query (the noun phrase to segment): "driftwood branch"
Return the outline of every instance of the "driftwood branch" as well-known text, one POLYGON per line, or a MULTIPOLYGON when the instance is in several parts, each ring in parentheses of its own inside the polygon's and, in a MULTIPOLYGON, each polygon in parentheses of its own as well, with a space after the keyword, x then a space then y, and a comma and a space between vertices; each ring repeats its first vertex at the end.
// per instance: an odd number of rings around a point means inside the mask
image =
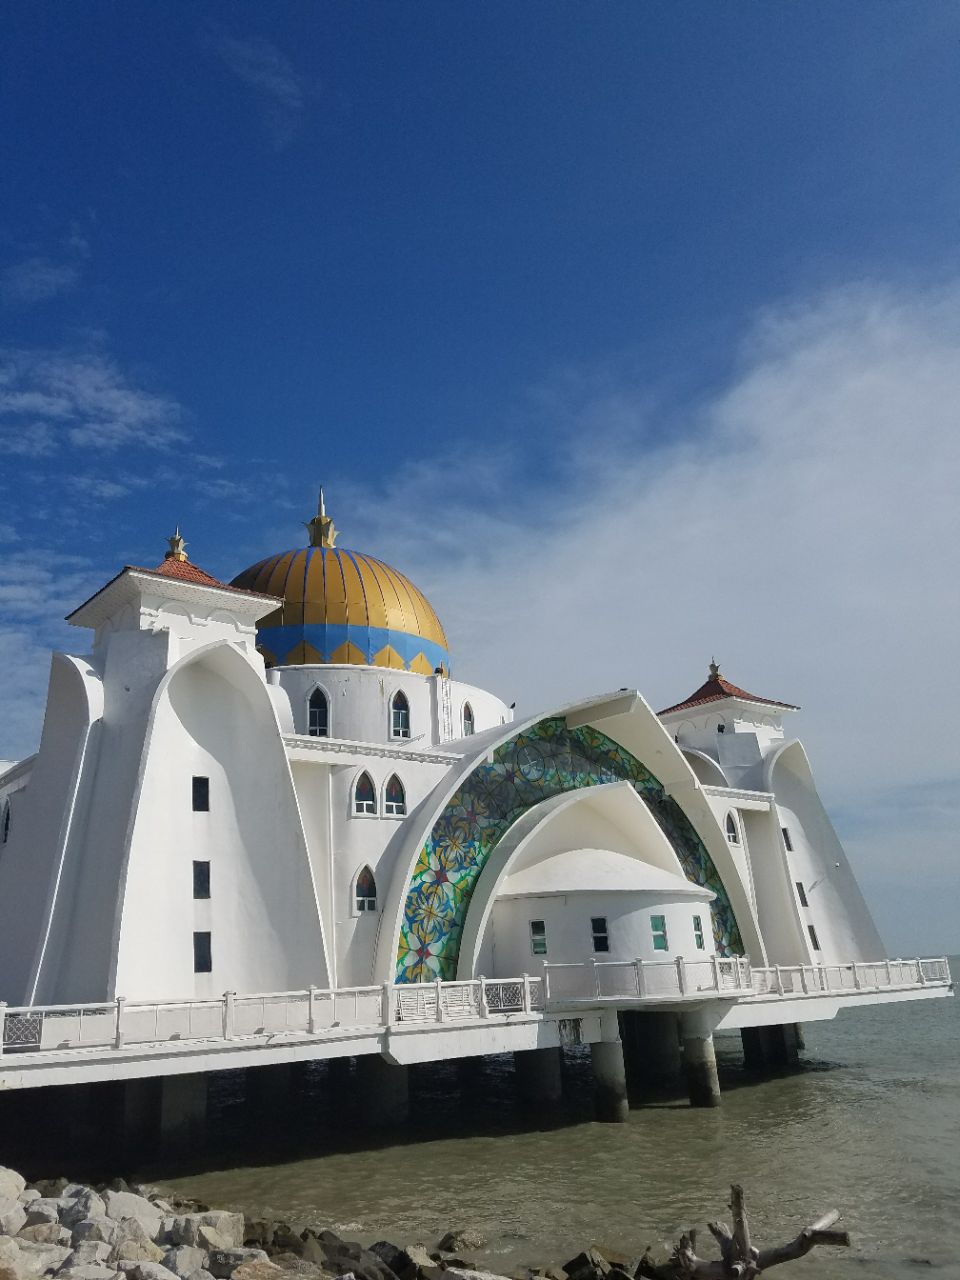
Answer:
POLYGON ((717 1260, 702 1259, 696 1255, 696 1232, 691 1230, 683 1235, 675 1247, 669 1261, 658 1264, 647 1252, 641 1260, 637 1275, 655 1280, 750 1280, 777 1265, 801 1258, 817 1245, 849 1246, 850 1238, 846 1231, 833 1229, 841 1214, 833 1209, 804 1228, 794 1240, 782 1245, 759 1250, 751 1245, 743 1188, 735 1184, 731 1189, 730 1207, 733 1217, 733 1229, 721 1222, 710 1222, 707 1227, 721 1249, 721 1258, 717 1260))

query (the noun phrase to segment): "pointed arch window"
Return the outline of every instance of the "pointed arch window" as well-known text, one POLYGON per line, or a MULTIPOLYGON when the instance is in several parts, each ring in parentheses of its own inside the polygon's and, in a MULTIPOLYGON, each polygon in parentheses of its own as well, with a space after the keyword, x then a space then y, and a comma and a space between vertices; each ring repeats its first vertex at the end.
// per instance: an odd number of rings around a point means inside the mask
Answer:
POLYGON ((366 865, 360 872, 357 877, 355 889, 355 905, 358 913, 367 912, 375 912, 377 908, 377 893, 375 877, 370 867, 366 865))
POLYGON ((463 736, 472 736, 475 731, 475 722, 474 713, 471 705, 468 701, 463 708, 463 736))
POLYGON ((411 735, 410 730, 410 713, 408 700, 402 691, 398 691, 393 698, 391 706, 391 734, 394 739, 409 739, 411 735))
POLYGON ((401 816, 407 813, 404 785, 395 773, 388 779, 385 790, 385 814, 395 816, 401 816))
POLYGON ((357 781, 355 789, 355 813, 360 814, 376 814, 377 809, 375 788, 369 773, 363 772, 357 781))
POLYGON ((736 845, 740 845, 740 835, 738 826, 735 818, 732 812, 727 813, 725 827, 728 842, 736 845))
POLYGON ((309 700, 309 713, 308 732, 310 736, 325 737, 329 735, 329 707, 327 697, 321 689, 317 688, 312 693, 309 700))

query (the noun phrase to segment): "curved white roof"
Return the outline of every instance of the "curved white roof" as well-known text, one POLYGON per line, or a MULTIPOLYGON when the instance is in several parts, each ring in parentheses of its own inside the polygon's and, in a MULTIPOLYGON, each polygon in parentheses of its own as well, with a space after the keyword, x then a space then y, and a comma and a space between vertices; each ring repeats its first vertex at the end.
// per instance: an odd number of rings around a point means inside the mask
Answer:
POLYGON ((499 890, 498 897, 555 895, 582 892, 641 892, 692 896, 708 901, 714 898, 714 894, 684 878, 625 854, 603 849, 583 848, 557 854, 508 876, 499 890))

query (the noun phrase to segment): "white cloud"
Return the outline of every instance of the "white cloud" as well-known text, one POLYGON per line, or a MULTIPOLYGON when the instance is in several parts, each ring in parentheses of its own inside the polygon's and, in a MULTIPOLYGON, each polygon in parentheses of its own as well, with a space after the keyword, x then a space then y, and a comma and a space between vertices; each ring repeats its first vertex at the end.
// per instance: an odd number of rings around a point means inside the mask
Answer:
POLYGON ((70 351, 0 348, 0 439, 5 449, 35 457, 55 451, 58 443, 109 451, 132 443, 160 450, 184 439, 181 408, 173 398, 147 390, 133 382, 110 357, 97 350, 70 351))
POLYGON ((6 267, 0 274, 0 299, 6 305, 29 305, 47 300, 75 287, 80 280, 80 272, 72 263, 55 261, 47 257, 37 256, 6 267))
POLYGON ((228 68, 242 81, 257 93, 262 108, 264 121, 274 146, 280 150, 291 141, 302 121, 307 97, 306 83, 290 62, 273 43, 258 37, 243 39, 224 35, 214 40, 214 48, 228 68))
MULTIPOLYGON (((447 626, 457 673, 533 710, 624 685, 639 687, 656 708, 680 700, 700 684, 714 652, 731 680, 757 693, 803 705, 795 727, 807 744, 825 798, 840 816, 884 812, 884 821, 857 830, 855 855, 866 887, 888 895, 879 868, 900 865, 895 891, 910 928, 919 928, 926 907, 913 886, 935 826, 888 801, 912 788, 948 786, 958 773, 954 722, 960 631, 956 552, 960 542, 960 450, 956 420, 960 394, 960 285, 923 293, 858 286, 765 314, 748 334, 729 384, 687 414, 653 402, 647 386, 572 375, 532 399, 541 459, 516 446, 497 482, 486 458, 452 457, 418 468, 383 492, 331 497, 330 508, 354 545, 366 545, 405 569, 426 590, 447 626), (525 496, 527 475, 541 477, 536 496, 525 496), (671 443, 652 446, 661 422, 671 443)), ((960 887, 957 839, 951 831, 950 896, 955 903, 960 887)))

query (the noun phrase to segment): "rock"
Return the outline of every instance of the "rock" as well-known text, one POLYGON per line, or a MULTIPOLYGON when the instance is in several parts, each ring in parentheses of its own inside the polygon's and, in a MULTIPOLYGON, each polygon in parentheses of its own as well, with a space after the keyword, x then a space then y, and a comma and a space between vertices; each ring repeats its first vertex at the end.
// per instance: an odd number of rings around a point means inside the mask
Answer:
POLYGON ((122 1261, 152 1263, 160 1263, 164 1255, 164 1251, 150 1239, 145 1228, 138 1218, 125 1218, 117 1224, 115 1239, 108 1257, 108 1263, 118 1264, 122 1261))
POLYGON ((132 1280, 176 1280, 174 1274, 161 1264, 149 1261, 120 1263, 123 1273, 132 1280))
POLYGON ((112 1280, 120 1274, 112 1266, 100 1264, 80 1264, 74 1267, 62 1267, 57 1273, 58 1280, 112 1280))
POLYGON ((443 1274, 447 1277, 453 1277, 457 1280, 506 1280, 506 1278, 494 1273, 488 1271, 465 1268, 457 1268, 445 1267, 443 1274))
POLYGON ((150 1201, 145 1198, 128 1191, 108 1190, 103 1195, 106 1216, 118 1221, 130 1218, 139 1220, 152 1241, 159 1233, 161 1228, 162 1214, 150 1201))
POLYGON ((71 1229, 52 1222, 43 1222, 30 1226, 24 1227, 19 1234, 19 1238, 39 1243, 71 1246, 71 1229))
POLYGON ((84 1219, 107 1216, 104 1201, 96 1192, 91 1189, 72 1184, 64 1190, 62 1199, 67 1203, 61 1207, 60 1220, 62 1224, 71 1228, 84 1219), (72 1190, 77 1187, 78 1194, 73 1195, 72 1190))
POLYGON ((13 1200, 18 1200, 25 1190, 26 1182, 24 1178, 14 1170, 0 1165, 0 1198, 5 1198, 13 1200))
POLYGON ((370 1246, 370 1252, 376 1255, 390 1270, 399 1280, 416 1280, 418 1266, 406 1251, 386 1241, 378 1241, 370 1246))
POLYGON ((468 1229, 463 1229, 448 1232, 439 1242, 436 1248, 445 1253, 459 1253, 483 1248, 487 1242, 485 1237, 476 1230, 468 1229))
POLYGON ((207 1249, 214 1248, 227 1249, 243 1247, 245 1228, 243 1214, 210 1210, 202 1213, 180 1215, 163 1219, 161 1225, 162 1238, 171 1244, 197 1246, 207 1249))
POLYGON ((41 1198, 40 1191, 32 1187, 27 1187, 21 1194, 19 1198, 20 1202, 25 1206, 32 1203, 36 1200, 41 1198))
POLYGON ((18 1240, 21 1261, 28 1272, 38 1276, 48 1272, 56 1271, 63 1263, 72 1251, 69 1247, 52 1244, 39 1243, 26 1240, 18 1240))
POLYGON ((281 1269, 271 1261, 265 1258, 261 1260, 252 1260, 241 1263, 232 1273, 233 1280, 276 1280, 283 1275, 281 1269))
POLYGON ((0 1235, 16 1236, 27 1222, 27 1213, 17 1198, 0 1197, 0 1235))
POLYGON ((306 1261, 291 1251, 273 1255, 271 1261, 289 1276, 295 1275, 306 1280, 327 1280, 328 1274, 320 1265, 306 1261))
POLYGON ((110 1245, 101 1241, 86 1240, 82 1242, 75 1247, 63 1264, 63 1268, 104 1264, 110 1252, 110 1245))
POLYGON ((419 1268, 433 1266, 435 1261, 431 1256, 422 1243, 408 1244, 404 1251, 419 1268))
POLYGON ((83 1241, 105 1242, 111 1244, 116 1240, 118 1224, 104 1215, 80 1220, 72 1227, 72 1242, 75 1247, 83 1241))
POLYGON ((266 1253, 262 1249, 238 1247, 240 1248, 214 1248, 210 1250, 208 1263, 206 1268, 216 1280, 228 1280, 241 1265, 248 1263, 269 1261, 266 1253))
MULTIPOLYGON (((273 1224, 272 1238, 267 1252, 293 1254, 299 1258, 303 1256, 304 1242, 300 1235, 284 1222, 278 1222, 273 1224)), ((250 1244, 246 1240, 244 1244, 250 1244)))
POLYGON ((31 1226, 49 1222, 59 1223, 61 1210, 70 1202, 63 1202, 58 1198, 51 1198, 39 1197, 24 1206, 26 1214, 26 1225, 31 1226))
POLYGON ((170 1202, 162 1198, 155 1196, 150 1196, 148 1199, 162 1215, 173 1215, 174 1209, 170 1202))
POLYGON ((198 1270, 206 1269, 208 1259, 205 1251, 199 1248, 191 1246, 178 1246, 164 1253, 163 1265, 169 1270, 184 1280, 198 1270))
POLYGON ((214 1280, 210 1273, 204 1269, 202 1269, 193 1273, 187 1280, 214 1280))
POLYGON ((563 1269, 571 1280, 575 1280, 582 1276, 584 1280, 598 1280, 610 1271, 610 1265, 597 1249, 592 1248, 563 1264, 563 1269))

